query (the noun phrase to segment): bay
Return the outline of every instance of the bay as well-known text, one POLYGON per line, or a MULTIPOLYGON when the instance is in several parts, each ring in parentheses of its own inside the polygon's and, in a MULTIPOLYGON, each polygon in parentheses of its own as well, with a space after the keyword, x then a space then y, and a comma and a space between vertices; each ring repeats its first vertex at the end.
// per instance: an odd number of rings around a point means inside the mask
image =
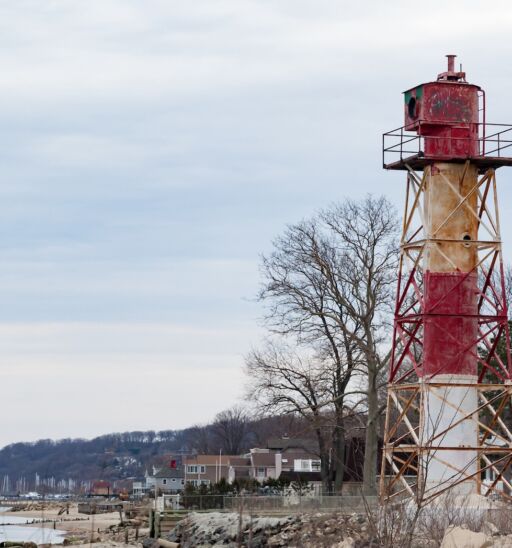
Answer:
POLYGON ((65 537, 66 531, 53 529, 53 524, 49 523, 47 527, 29 527, 25 524, 40 521, 40 519, 23 517, 8 513, 4 513, 10 508, 0 507, 0 542, 10 541, 11 542, 33 542, 37 544, 61 544, 65 537))

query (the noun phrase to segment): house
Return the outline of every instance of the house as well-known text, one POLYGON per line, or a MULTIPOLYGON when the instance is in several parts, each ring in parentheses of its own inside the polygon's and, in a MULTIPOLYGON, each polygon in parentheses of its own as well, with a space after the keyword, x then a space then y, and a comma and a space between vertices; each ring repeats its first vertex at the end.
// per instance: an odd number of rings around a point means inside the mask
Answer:
POLYGON ((262 483, 270 479, 278 479, 281 473, 281 454, 269 449, 251 449, 250 456, 251 467, 250 472, 251 477, 261 483, 262 483))
POLYGON ((154 480, 154 485, 157 491, 158 492, 174 494, 184 490, 185 484, 183 468, 162 468, 153 476, 154 480))
MULTIPOLYGON (((295 445, 292 443, 287 445, 284 453, 267 448, 252 448, 249 453, 241 457, 230 457, 229 464, 230 464, 228 478, 229 483, 233 483, 237 479, 243 478, 257 480, 260 484, 272 479, 278 479, 284 471, 318 472, 320 469, 320 461, 315 453, 308 452, 303 449, 294 449, 295 445)), ((281 443, 276 445, 283 447, 281 443)), ((299 444, 300 448, 305 445, 299 444)))
MULTIPOLYGON (((151 475, 146 472, 143 491, 148 492, 152 492, 172 494, 177 493, 184 490, 185 484, 185 476, 183 467, 164 467, 159 469, 153 468, 153 472, 151 475)), ((142 486, 137 485, 138 489, 142 486)))
POLYGON ((227 479, 228 483, 231 484, 236 480, 247 480, 251 478, 251 461, 250 457, 246 455, 247 456, 235 457, 230 457, 229 462, 228 478, 227 479))
POLYGON ((281 438, 270 438, 267 442, 267 448, 276 452, 284 453, 292 451, 300 451, 313 454, 318 454, 318 443, 315 439, 301 438, 291 438, 286 436, 281 438))
POLYGON ((283 454, 280 454, 281 466, 281 472, 319 472, 321 463, 318 455, 303 451, 297 450, 293 451, 289 451, 283 454))
MULTIPOLYGON (((362 482, 365 445, 366 425, 366 417, 362 415, 345 418, 345 463, 343 477, 344 489, 358 489, 357 483, 362 482)), ((282 453, 282 471, 286 472, 311 467, 312 471, 320 470, 319 450, 316 440, 310 439, 292 438, 270 438, 267 444, 268 448, 282 453), (295 466, 295 460, 312 461, 311 465, 305 463, 295 466)), ((382 438, 379 438, 379 464, 382 445, 382 438)))
POLYGON ((106 481, 96 481, 92 483, 90 494, 94 496, 110 496, 112 492, 110 483, 106 481))
POLYGON ((236 458, 236 456, 224 455, 199 455, 184 457, 184 476, 185 484, 190 483, 196 486, 213 484, 218 482, 222 479, 228 481, 229 477, 230 463, 230 459, 236 458))
MULTIPOLYGON (((266 448, 252 448, 249 453, 240 456, 222 455, 200 455, 183 457, 184 484, 190 483, 196 486, 214 484, 224 478, 230 485, 237 480, 255 479, 260 483, 280 478, 313 484, 315 488, 321 484, 321 463, 316 439, 283 437, 269 439, 266 448)), ((360 481, 364 457, 364 437, 365 431, 360 418, 347 422, 344 481, 354 483, 360 481)))
POLYGON ((254 479, 261 483, 270 479, 274 479, 278 478, 281 471, 280 464, 280 455, 268 449, 252 448, 249 453, 239 457, 230 457, 229 462, 228 482, 232 484, 235 480, 246 479, 254 479))
POLYGON ((133 481, 132 486, 132 493, 134 497, 139 498, 143 497, 146 492, 145 481, 133 481))

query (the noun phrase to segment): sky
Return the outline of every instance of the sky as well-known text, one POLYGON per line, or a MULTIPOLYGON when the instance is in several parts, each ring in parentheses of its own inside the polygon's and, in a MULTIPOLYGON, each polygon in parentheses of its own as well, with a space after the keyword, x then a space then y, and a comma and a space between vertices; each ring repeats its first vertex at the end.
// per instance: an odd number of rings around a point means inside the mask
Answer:
MULTIPOLYGON (((264 0, 6 0, 0 3, 0 377, 2 412, 0 445, 43 438, 90 437, 114 431, 180 428, 211 420, 216 413, 244 400, 243 356, 262 339, 262 306, 254 300, 260 283, 259 259, 285 227, 338 200, 384 193, 400 210, 405 188, 403 173, 381 170, 381 133, 403 125, 402 91, 433 78, 445 69, 445 53, 457 53, 469 80, 487 89, 488 121, 512 124, 512 75, 510 71, 512 4, 505 1, 431 1, 424 5, 402 1, 264 0)), ((512 172, 498 171, 505 259, 512 262, 512 172)))

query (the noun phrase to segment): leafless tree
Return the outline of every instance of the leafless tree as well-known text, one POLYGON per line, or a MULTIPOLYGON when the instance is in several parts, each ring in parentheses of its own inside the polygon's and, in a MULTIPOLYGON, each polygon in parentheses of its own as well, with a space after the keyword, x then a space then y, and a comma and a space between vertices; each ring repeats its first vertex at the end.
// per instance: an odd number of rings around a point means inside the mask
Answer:
POLYGON ((223 451, 228 455, 237 455, 243 450, 245 441, 248 435, 250 420, 245 409, 240 406, 235 406, 217 414, 212 425, 212 431, 213 435, 218 441, 223 451))
POLYGON ((211 433, 209 426, 195 425, 187 430, 187 439, 189 448, 199 454, 207 454, 211 452, 213 445, 211 433))
POLYGON ((385 197, 376 198, 368 197, 359 203, 349 200, 325 212, 322 217, 324 221, 343 246, 343 253, 338 275, 343 283, 332 283, 333 292, 353 322, 347 326, 340 326, 345 332, 355 323, 359 330, 347 333, 363 355, 367 374, 367 423, 364 468, 364 492, 368 494, 376 494, 376 471, 380 416, 383 408, 379 405, 379 393, 381 373, 388 364, 390 352, 386 350, 386 341, 389 340, 391 308, 395 292, 398 251, 398 222, 395 210, 385 197), (339 288, 345 289, 343 293, 338 293, 339 288))
MULTIPOLYGON (((378 394, 380 373, 388 360, 384 342, 384 322, 392 299, 396 272, 397 250, 397 221, 393 206, 384 198, 368 197, 360 202, 348 200, 339 205, 333 206, 311 219, 289 227, 283 235, 275 240, 273 253, 263 259, 262 269, 264 282, 259 298, 268 304, 267 325, 272 332, 296 341, 300 347, 312 349, 320 363, 324 366, 322 390, 329 394, 335 418, 333 445, 337 471, 337 486, 341 486, 344 458, 344 418, 346 411, 348 390, 357 375, 363 370, 367 382, 364 389, 368 419, 364 470, 366 492, 376 492, 376 467, 380 409, 378 394), (325 379, 327 370, 330 376, 328 384, 325 379)), ((323 393, 318 400, 323 400, 327 397, 323 393)))
POLYGON ((255 447, 265 447, 269 439, 287 437, 293 438, 302 437, 309 435, 309 423, 299 416, 295 414, 289 414, 287 415, 271 415, 259 417, 252 424, 251 431, 251 437, 254 441, 255 447))
POLYGON ((253 350, 246 360, 246 372, 250 379, 249 396, 264 414, 295 415, 302 417, 316 436, 318 442, 322 481, 326 490, 330 489, 332 476, 329 455, 329 445, 327 434, 329 424, 325 412, 325 407, 331 403, 330 396, 327 386, 329 381, 328 372, 321 361, 310 356, 301 356, 283 344, 268 341, 265 346, 257 350, 253 350))

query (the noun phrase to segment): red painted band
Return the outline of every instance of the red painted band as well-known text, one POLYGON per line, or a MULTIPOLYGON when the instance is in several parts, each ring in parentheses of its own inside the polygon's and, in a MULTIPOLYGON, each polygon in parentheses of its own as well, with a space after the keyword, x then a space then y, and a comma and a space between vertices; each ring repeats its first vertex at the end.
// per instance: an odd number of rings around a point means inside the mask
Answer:
POLYGON ((426 271, 424 279, 424 336, 423 375, 451 374, 472 375, 477 375, 477 361, 476 356, 478 332, 477 304, 478 294, 476 273, 463 273, 459 272, 447 273, 436 273, 426 271))

